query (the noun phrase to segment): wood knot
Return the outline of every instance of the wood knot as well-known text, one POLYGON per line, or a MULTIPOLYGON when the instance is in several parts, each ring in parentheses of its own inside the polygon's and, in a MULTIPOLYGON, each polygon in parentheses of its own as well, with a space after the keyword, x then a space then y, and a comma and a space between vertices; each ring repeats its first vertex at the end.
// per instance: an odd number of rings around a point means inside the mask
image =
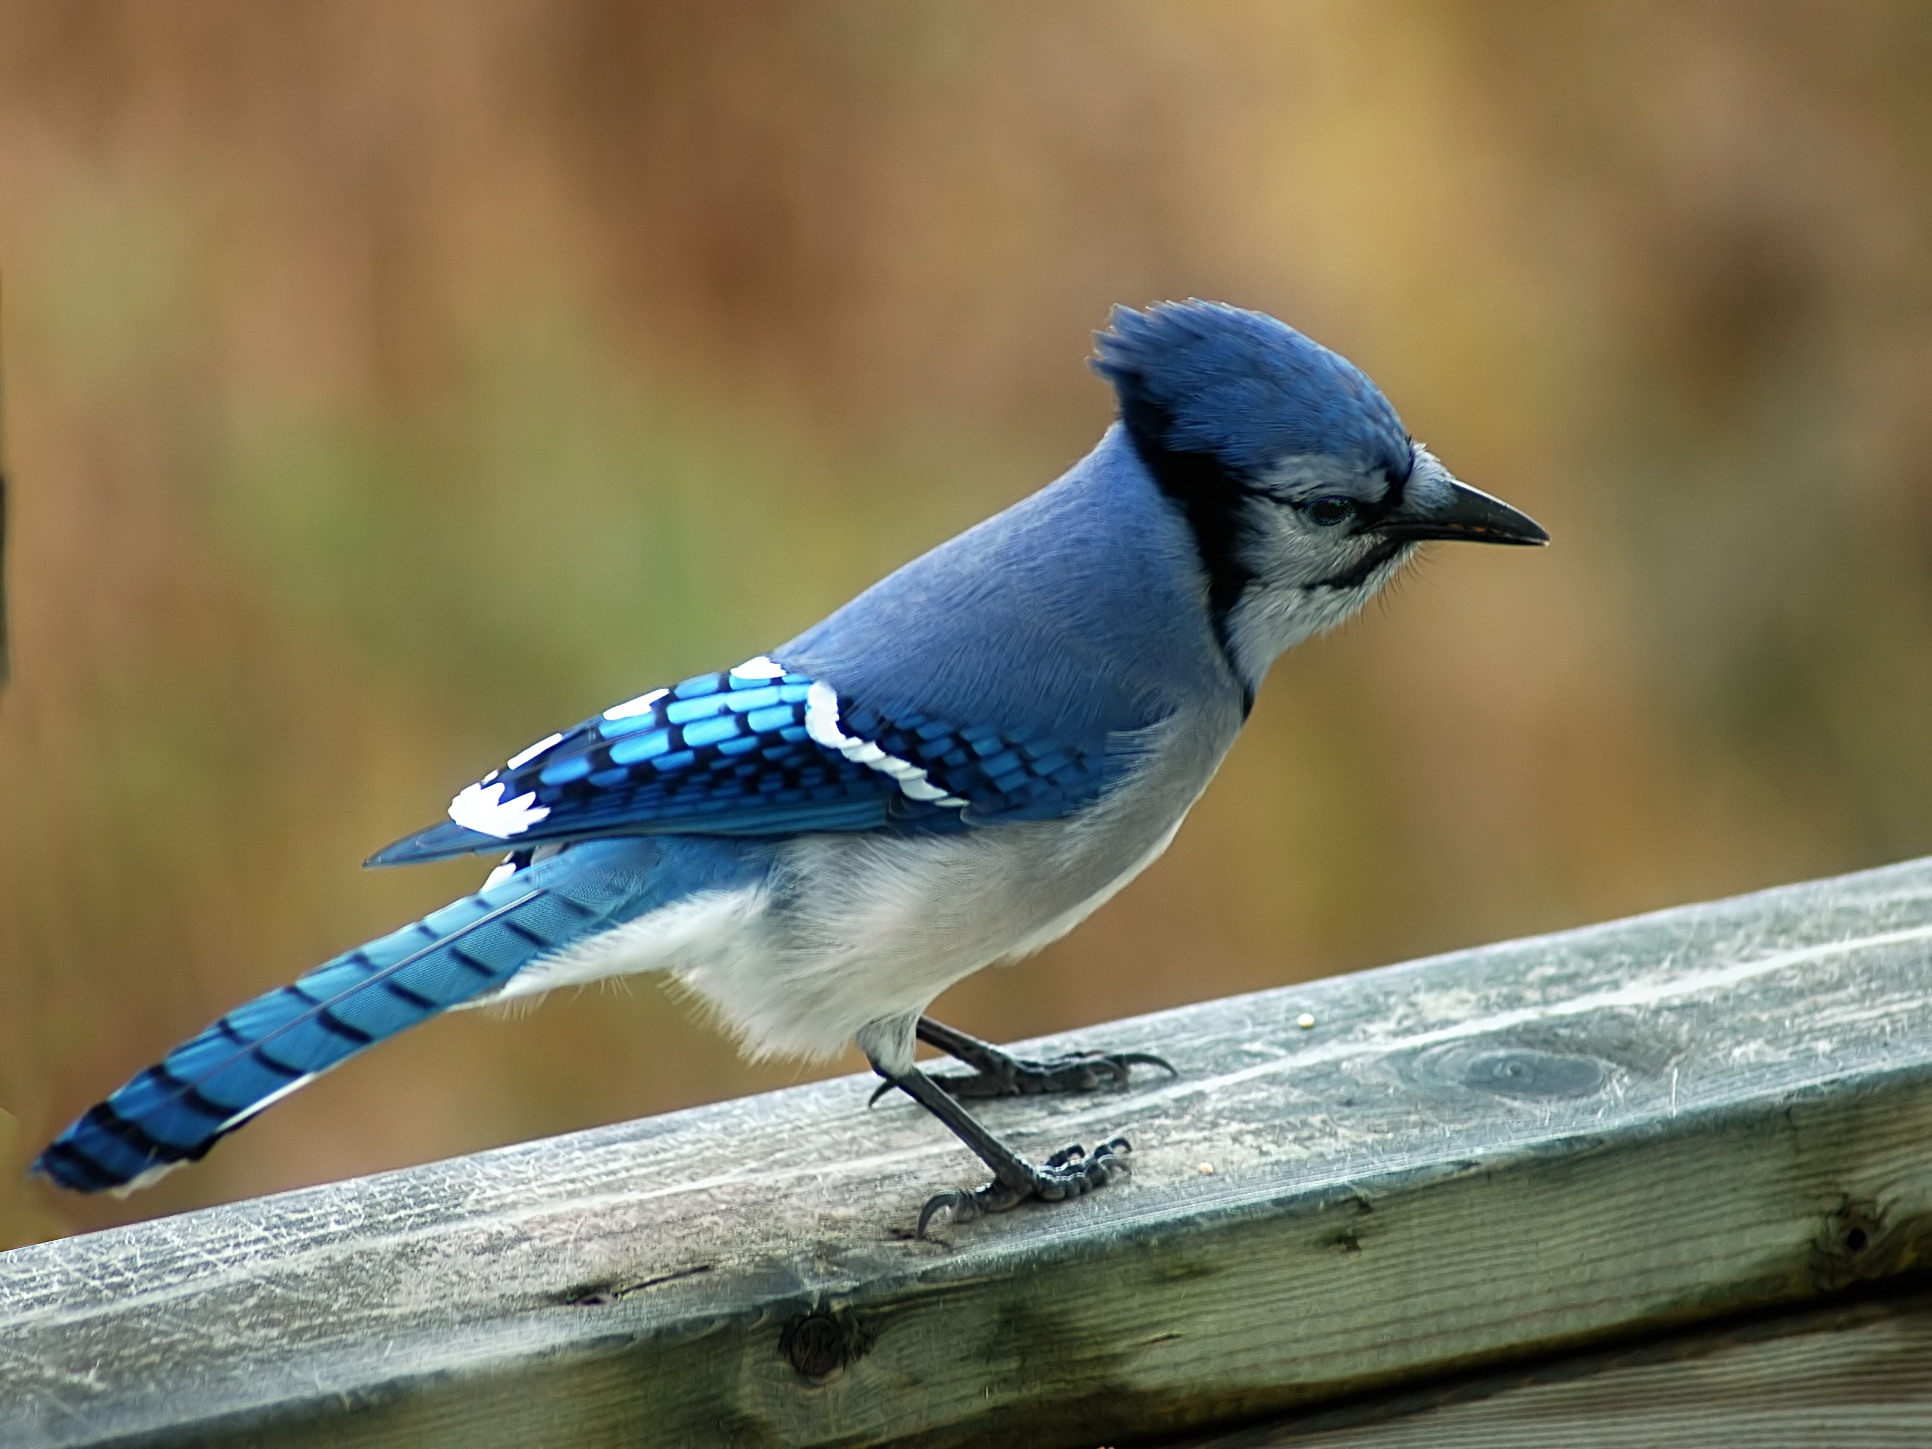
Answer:
POLYGON ((781 1334, 780 1350, 798 1374, 809 1379, 822 1381, 861 1357, 871 1346, 870 1338, 850 1315, 817 1309, 795 1317, 786 1324, 781 1334))
POLYGON ((1592 1095, 1601 1090, 1610 1076, 1606 1063, 1588 1055, 1521 1048, 1485 1053, 1467 1062, 1462 1080, 1467 1087, 1511 1098, 1577 1098, 1592 1095))
POLYGON ((1915 1231, 1917 1224, 1890 1224, 1883 1206, 1874 1201, 1847 1197, 1826 1219, 1812 1249, 1812 1275, 1815 1285, 1827 1291, 1856 1282, 1890 1277, 1917 1265, 1924 1257, 1923 1231, 1915 1231))

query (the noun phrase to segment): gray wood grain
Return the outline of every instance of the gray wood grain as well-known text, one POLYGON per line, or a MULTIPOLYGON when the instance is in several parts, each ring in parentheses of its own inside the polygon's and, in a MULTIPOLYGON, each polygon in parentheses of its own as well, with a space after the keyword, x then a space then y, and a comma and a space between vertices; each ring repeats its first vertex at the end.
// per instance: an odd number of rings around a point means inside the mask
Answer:
POLYGON ((1932 1064, 1932 863, 1913 864, 1131 1020, 1058 1040, 1167 1052, 1183 1078, 1117 1095, 988 1105, 994 1127, 1035 1153, 1124 1130, 1135 1140, 1135 1176, 1085 1200, 948 1229, 944 1245, 905 1240, 921 1201, 936 1186, 982 1177, 965 1153, 908 1103, 863 1109, 870 1081, 845 1079, 0 1254, 0 1444, 26 1446, 138 1443, 525 1445, 1097 1444, 1255 1419, 1406 1381, 1811 1296, 1918 1265, 1932 1244, 1932 1064))
POLYGON ((1682 1332, 1620 1351, 1580 1354, 1525 1370, 1436 1385, 1236 1432, 1189 1439, 1169 1449, 1544 1449, 1725 1449, 1906 1449, 1932 1442, 1932 1297, 1920 1295, 1778 1314, 1745 1324, 1682 1332))

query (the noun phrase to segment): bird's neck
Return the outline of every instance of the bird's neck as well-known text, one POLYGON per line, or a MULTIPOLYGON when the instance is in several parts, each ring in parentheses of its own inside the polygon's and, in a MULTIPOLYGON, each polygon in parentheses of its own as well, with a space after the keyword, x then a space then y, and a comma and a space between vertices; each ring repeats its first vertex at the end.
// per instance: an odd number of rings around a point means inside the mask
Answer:
POLYGON ((1279 507, 1255 496, 1210 455, 1169 449, 1160 440, 1159 419, 1147 426, 1124 425, 1106 441, 1131 446, 1163 495, 1185 517, 1198 554, 1213 635, 1250 704, 1271 664, 1286 650, 1351 618, 1381 589, 1414 551, 1406 546, 1365 558, 1360 569, 1341 579, 1312 579, 1292 565, 1301 549, 1292 537, 1272 538, 1272 532, 1289 527, 1279 507))

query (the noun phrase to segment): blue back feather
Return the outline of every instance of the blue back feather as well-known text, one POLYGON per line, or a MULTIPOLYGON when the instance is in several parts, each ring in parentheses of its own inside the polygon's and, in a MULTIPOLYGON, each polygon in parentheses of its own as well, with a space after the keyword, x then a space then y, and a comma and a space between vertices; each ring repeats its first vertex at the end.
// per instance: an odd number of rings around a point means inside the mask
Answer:
POLYGON ((628 833, 772 837, 816 831, 953 830, 992 822, 1059 817, 1094 801, 1135 757, 1133 735, 1207 693, 1239 690, 1201 612, 1201 574, 1188 524, 1157 488, 1119 428, 1060 481, 910 563, 771 655, 786 671, 774 680, 723 673, 699 676, 572 728, 547 748, 489 778, 504 802, 528 798, 532 820, 505 838, 444 821, 381 851, 369 863, 387 866, 471 852, 628 833), (910 799, 891 777, 811 740, 805 728, 806 694, 816 680, 836 688, 842 729, 921 769, 964 809, 910 799))
POLYGON ((773 654, 889 715, 914 710, 1013 733, 1047 737, 1088 757, 1115 761, 1124 739, 1207 695, 1237 688, 1222 660, 1201 607, 1204 585, 1189 524, 1159 489, 1118 426, 1060 480, 903 567, 773 654))

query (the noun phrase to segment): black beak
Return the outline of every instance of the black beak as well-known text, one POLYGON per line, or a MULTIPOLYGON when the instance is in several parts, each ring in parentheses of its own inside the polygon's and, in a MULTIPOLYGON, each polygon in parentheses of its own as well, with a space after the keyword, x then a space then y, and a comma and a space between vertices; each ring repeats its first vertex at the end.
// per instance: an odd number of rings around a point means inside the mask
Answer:
POLYGON ((1523 546, 1543 545, 1549 541, 1549 534, 1530 517, 1495 498, 1443 474, 1430 481, 1431 486, 1409 489, 1400 505, 1364 530, 1387 538, 1411 541, 1440 539, 1523 546))

